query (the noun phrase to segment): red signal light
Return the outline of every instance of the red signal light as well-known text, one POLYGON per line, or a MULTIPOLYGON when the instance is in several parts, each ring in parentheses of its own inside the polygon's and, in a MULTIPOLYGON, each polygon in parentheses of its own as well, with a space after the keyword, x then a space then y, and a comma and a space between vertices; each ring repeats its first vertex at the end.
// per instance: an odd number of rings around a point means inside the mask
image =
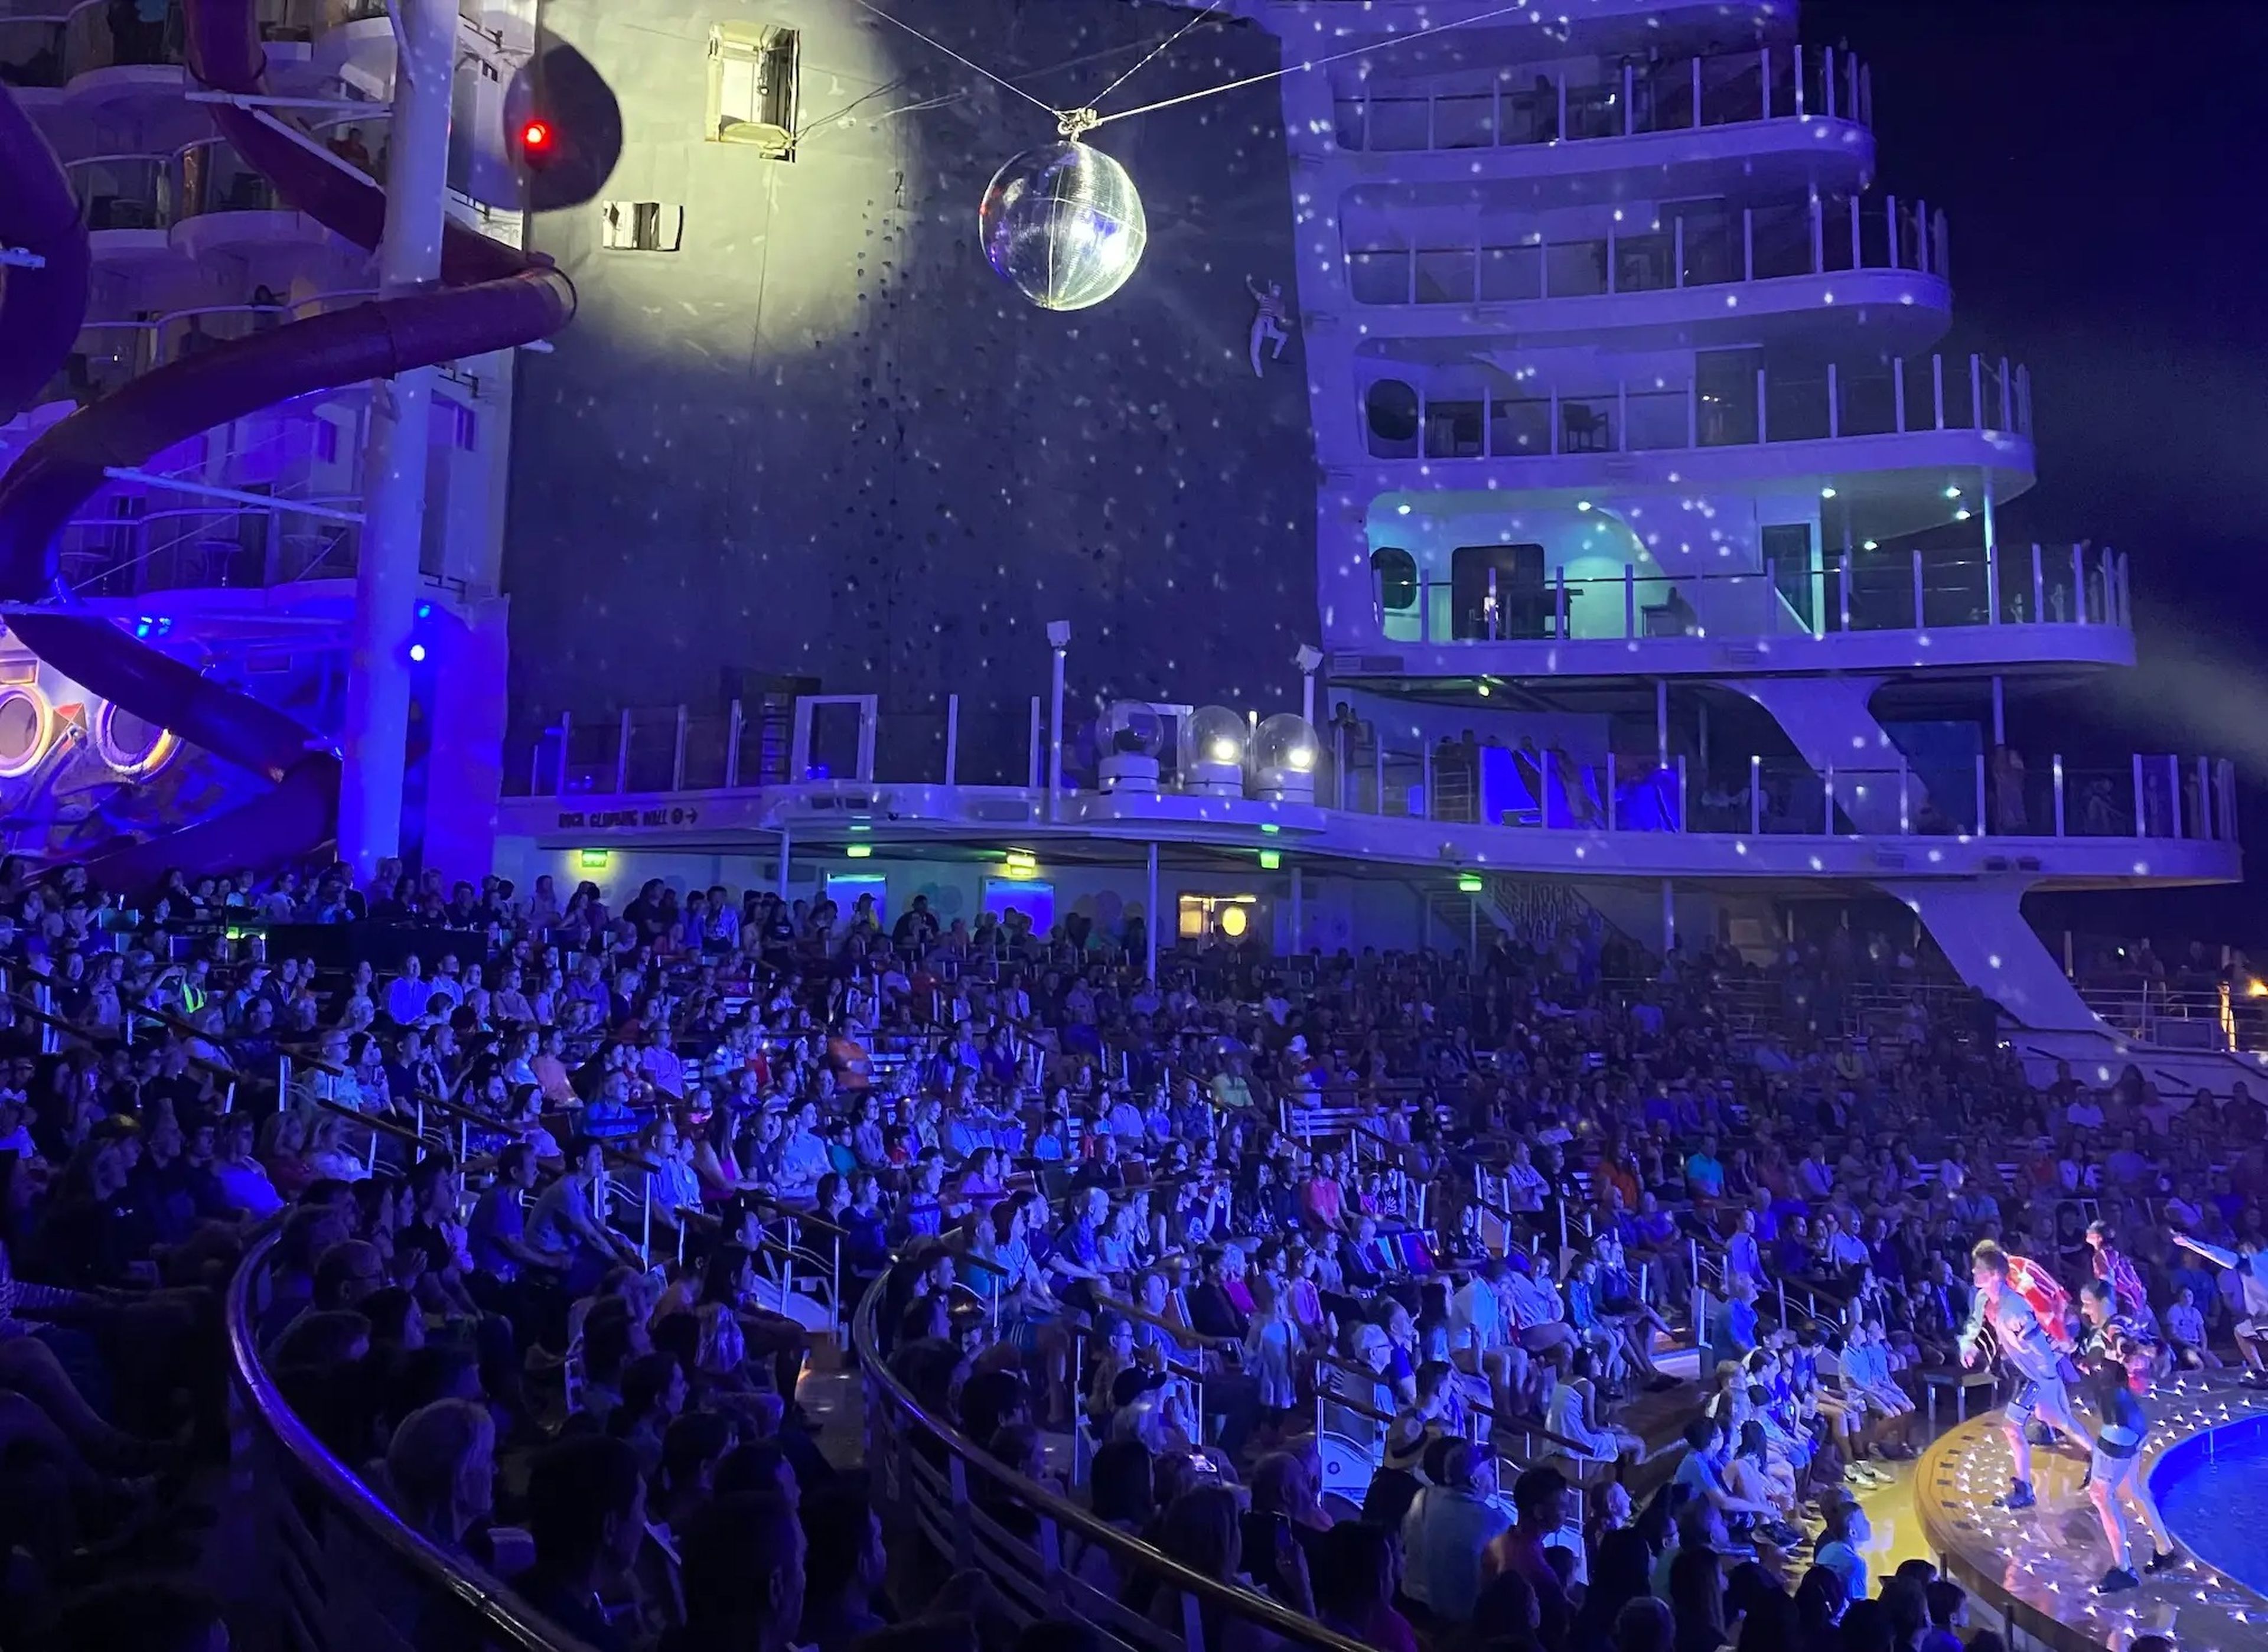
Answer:
POLYGON ((531 118, 523 123, 519 134, 522 151, 525 158, 533 162, 547 159, 553 148, 556 136, 553 129, 548 122, 540 118, 531 118))

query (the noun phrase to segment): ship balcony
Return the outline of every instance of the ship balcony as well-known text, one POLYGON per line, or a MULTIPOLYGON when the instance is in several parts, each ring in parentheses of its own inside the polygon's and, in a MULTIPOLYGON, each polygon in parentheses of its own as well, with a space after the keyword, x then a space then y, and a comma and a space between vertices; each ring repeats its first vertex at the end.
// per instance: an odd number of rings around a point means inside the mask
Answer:
POLYGON ((1787 182, 1818 182, 1828 161, 1834 177, 1866 176, 1873 160, 1871 74, 1852 54, 1830 48, 1778 46, 1622 65, 1618 70, 1499 70, 1485 84, 1403 90, 1388 77, 1334 95, 1332 140, 1355 178, 1389 178, 1419 190, 1497 179, 1533 186, 1536 203, 1596 197, 1600 172, 1631 172, 1656 199, 1787 182))
POLYGON ((1495 244, 1353 245, 1345 254, 1346 285, 1370 338, 1538 341, 1554 335, 1608 336, 1626 348, 1750 344, 1817 336, 1825 313, 1868 327, 1870 339, 1894 354, 1923 348, 1943 335, 1950 317, 1949 258, 1945 216, 1917 203, 1854 196, 1729 210, 1679 212, 1589 237, 1548 240, 1539 232, 1495 244))
MULTIPOLYGON (((99 117, 154 95, 175 102, 188 85, 185 15, 180 0, 156 7, 99 0, 0 0, 0 83, 14 88, 31 107, 66 103, 77 112, 99 117)), ((348 11, 368 12, 372 7, 342 0, 257 0, 257 25, 271 74, 298 76, 332 14, 348 11)), ((374 7, 382 24, 384 5, 374 7)))
POLYGON ((65 172, 90 233, 90 252, 96 263, 114 269, 143 267, 165 262, 173 254, 167 230, 173 215, 171 156, 163 154, 110 154, 86 157, 67 162, 65 172))
MULTIPOLYGON (((800 856, 866 860, 898 846, 1019 843, 1075 842, 1082 863, 1103 838, 1140 850, 1161 842, 1260 859, 1263 870, 1360 861, 1465 872, 1521 869, 1582 876, 1874 882, 2012 875, 2040 887, 2084 888, 2235 881, 2242 875, 2235 770, 2229 762, 2159 753, 2076 759, 2051 750, 1952 753, 1938 762, 1817 769, 1795 760, 1720 749, 1707 763, 1688 754, 1425 742, 1338 719, 1315 732, 1312 796, 1273 793, 1255 739, 1237 758, 1191 772, 1178 741, 1160 751, 1155 785, 1113 788, 1074 761, 1056 799, 1042 780, 1047 747, 1035 730, 1025 753, 990 752, 975 767, 1028 771, 1027 785, 970 784, 961 778, 953 717, 925 709, 892 729, 875 697, 837 693, 706 715, 685 706, 638 708, 584 724, 567 716, 506 750, 503 830, 553 847, 746 852, 756 840, 800 856)), ((1192 707, 1144 704, 1186 730, 1192 707)))
POLYGON ((1757 351, 1704 352, 1691 380, 1579 380, 1539 390, 1530 371, 1470 380, 1473 390, 1423 387, 1382 372, 1362 387, 1354 439, 1373 464, 1357 475, 1326 445, 1322 458, 1355 490, 1420 490, 1500 486, 1538 489, 1770 484, 1788 489, 1836 485, 1869 513, 1863 533, 1884 540, 1966 515, 1928 485, 1947 473, 1986 473, 1993 498, 2005 501, 2029 488, 2033 473, 2029 377, 2005 358, 1925 357, 1855 364, 1764 365, 1757 351))
POLYGON ((328 232, 290 206, 266 175, 243 160, 225 140, 213 137, 185 146, 175 159, 175 210, 171 236, 177 249, 201 262, 210 254, 232 254, 261 269, 271 248, 288 243, 294 257, 310 245, 331 246, 328 232))
POLYGON ((1327 629, 1335 680, 1383 676, 1547 678, 1738 675, 1760 672, 1892 673, 2039 666, 2131 666, 2134 661, 2127 559, 2104 548, 2033 546, 1830 551, 1815 565, 1771 565, 1759 572, 1672 574, 1625 563, 1617 575, 1568 577, 1565 566, 1524 583, 1483 552, 1447 580, 1417 574, 1410 553, 1389 549, 1373 553, 1373 608, 1366 633, 1344 637, 1327 629))

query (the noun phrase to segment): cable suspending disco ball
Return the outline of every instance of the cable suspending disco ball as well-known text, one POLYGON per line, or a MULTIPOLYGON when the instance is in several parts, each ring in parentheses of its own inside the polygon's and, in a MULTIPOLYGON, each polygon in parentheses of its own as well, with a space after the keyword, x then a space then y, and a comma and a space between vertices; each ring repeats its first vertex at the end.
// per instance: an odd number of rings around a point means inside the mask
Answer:
POLYGON ((980 232, 987 259, 997 272, 1039 307, 1064 312, 1089 307, 1111 297, 1135 271, 1146 245, 1146 224, 1138 192, 1124 167, 1105 153, 1073 139, 1029 149, 1009 159, 990 183, 980 207, 980 232))

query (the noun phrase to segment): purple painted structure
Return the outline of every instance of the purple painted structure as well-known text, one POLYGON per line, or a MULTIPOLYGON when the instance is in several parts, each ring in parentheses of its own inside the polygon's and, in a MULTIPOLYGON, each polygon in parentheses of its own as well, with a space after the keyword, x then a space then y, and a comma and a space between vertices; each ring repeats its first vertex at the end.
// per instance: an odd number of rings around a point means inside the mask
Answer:
MULTIPOLYGON (((453 224, 444 247, 443 277, 447 289, 368 303, 239 340, 148 373, 116 394, 63 420, 33 442, 0 482, 0 599, 26 603, 68 596, 56 583, 56 536, 80 505, 104 483, 106 468, 138 466, 176 441, 283 400, 467 356, 513 347, 555 332, 573 316, 574 291, 563 275, 453 224)), ((12 614, 9 629, 41 659, 93 693, 275 783, 276 792, 188 830, 104 852, 94 862, 107 877, 123 882, 155 878, 170 867, 212 871, 272 861, 310 851, 334 836, 342 763, 323 741, 294 719, 135 639, 111 622, 58 608, 12 614)), ((23 336, 0 329, 0 362, 29 351, 43 383, 72 344, 85 306, 85 235, 64 188, 69 228, 55 219, 45 174, 63 181, 41 138, 0 87, 0 175, 25 169, 11 162, 36 160, 27 203, 49 221, 26 214, 24 235, 39 229, 65 254, 49 268, 75 273, 76 303, 28 302, 19 324, 12 300, 0 319, 23 336)), ((216 122, 247 163, 266 173, 289 203, 347 239, 374 248, 384 228, 385 193, 364 177, 286 136, 251 110, 215 105, 216 122)), ((264 63, 251 0, 187 0, 190 65, 196 77, 216 91, 256 92, 264 63)), ((0 369, 0 391, 14 374, 0 369)))
POLYGON ((0 280, 0 423, 21 410, 63 364, 73 346, 88 301, 89 240, 67 177, 44 136, 5 88, 0 88, 0 178, 8 181, 0 194, 0 244, 27 250, 46 261, 40 269, 11 268, 0 280))

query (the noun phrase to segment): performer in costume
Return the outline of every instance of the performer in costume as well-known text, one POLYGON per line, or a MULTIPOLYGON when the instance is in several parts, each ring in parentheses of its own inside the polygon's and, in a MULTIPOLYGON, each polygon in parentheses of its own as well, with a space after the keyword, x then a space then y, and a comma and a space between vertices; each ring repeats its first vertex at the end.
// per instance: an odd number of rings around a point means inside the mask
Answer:
POLYGON ((2140 1581, 2133 1569, 2121 1500, 2138 1515, 2152 1538, 2154 1551, 2144 1569, 2155 1575, 2177 1562, 2163 1516, 2139 1470, 2139 1452, 2149 1426, 2146 1414, 2131 1378, 2129 1366, 2118 1351, 2120 1339, 2111 1325, 2112 1292, 2107 1280, 2091 1280, 2082 1290, 2083 1312, 2110 1335, 2102 1340, 2106 1353, 2088 1375, 2088 1400, 2102 1423, 2091 1458, 2087 1490, 2102 1527, 2110 1554, 2110 1566, 2096 1586, 2097 1593, 2112 1593, 2138 1587, 2140 1581))
POLYGON ((2249 1236, 2239 1239, 2236 1250, 2205 1243, 2176 1230, 2172 1235, 2175 1243, 2239 1274, 2244 1316, 2235 1327, 2245 1368, 2242 1381, 2248 1387, 2268 1387, 2268 1358, 2264 1360, 2261 1346, 2268 1339, 2268 1250, 2263 1250, 2260 1240, 2249 1236))
POLYGON ((2009 1256, 1998 1243, 1986 1239, 1972 1250, 1972 1278, 1977 1292, 1969 1318, 1958 1339, 1963 1364, 1972 1369, 1984 1360, 1979 1340, 1988 1323, 1997 1341, 2003 1367, 2015 1382, 2004 1413, 2004 1429, 2011 1448, 2013 1488, 1999 1503, 2014 1510, 2036 1502, 2031 1482, 2031 1447, 2024 1429, 2033 1417, 2082 1442, 2089 1438, 2073 1414, 2064 1380, 2066 1339, 2063 1325, 2064 1291, 2046 1271, 2028 1258, 2009 1256))

